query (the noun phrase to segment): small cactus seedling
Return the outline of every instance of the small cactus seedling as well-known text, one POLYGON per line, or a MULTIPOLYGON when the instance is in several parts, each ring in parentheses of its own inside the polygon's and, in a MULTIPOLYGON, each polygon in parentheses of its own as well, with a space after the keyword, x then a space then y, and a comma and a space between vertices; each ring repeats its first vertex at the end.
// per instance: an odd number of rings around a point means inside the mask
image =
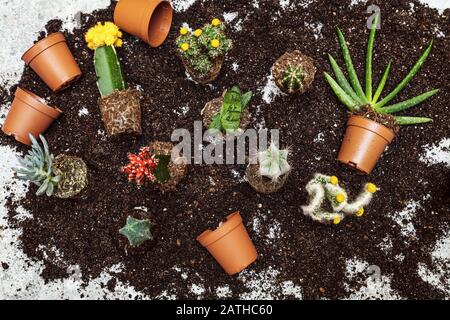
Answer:
POLYGON ((39 136, 42 143, 42 147, 31 133, 29 137, 32 142, 32 148, 24 158, 18 158, 21 167, 14 169, 19 179, 29 181, 40 187, 35 194, 39 196, 45 194, 50 197, 61 181, 61 176, 54 173, 53 162, 54 156, 50 153, 46 139, 41 135, 39 136))
POLYGON ((119 233, 127 238, 129 242, 130 246, 135 247, 142 245, 145 241, 149 240, 153 240, 153 236, 151 232, 152 224, 149 219, 140 220, 135 218, 131 216, 128 216, 125 226, 119 230, 119 233))
POLYGON ((129 164, 121 168, 121 171, 127 174, 129 181, 135 181, 139 185, 143 185, 146 180, 153 182, 158 182, 162 183, 166 181, 170 178, 168 167, 170 160, 170 155, 152 155, 149 147, 142 147, 138 154, 128 154, 129 164))
POLYGON ((236 85, 229 90, 225 93, 222 106, 220 112, 214 115, 211 122, 209 129, 214 129, 227 132, 234 132, 240 128, 241 118, 246 108, 252 97, 252 92, 248 92, 244 94, 242 94, 240 89, 236 85))
MULTIPOLYGON (((431 41, 427 48, 416 63, 402 81, 386 96, 380 100, 381 95, 385 87, 391 67, 391 62, 386 68, 377 89, 373 93, 372 82, 372 61, 377 25, 381 16, 377 15, 373 22, 368 42, 366 59, 365 90, 364 92, 355 70, 347 43, 341 30, 337 27, 337 34, 350 80, 350 83, 333 57, 329 55, 330 64, 336 77, 336 81, 326 72, 324 73, 326 80, 340 101, 348 108, 350 112, 356 112, 365 107, 369 107, 380 115, 391 115, 397 112, 406 110, 423 102, 437 93, 440 90, 432 90, 402 102, 388 105, 407 85, 414 77, 422 67, 431 52, 433 41, 431 41)), ((422 117, 391 116, 395 121, 397 125, 410 125, 431 122, 433 119, 422 117)))
POLYGON ((304 77, 302 67, 299 65, 295 65, 289 64, 283 75, 283 84, 287 87, 289 92, 293 93, 297 91, 301 91, 302 89, 304 77))
POLYGON ((258 153, 259 171, 260 175, 267 177, 274 181, 278 180, 282 176, 290 171, 291 167, 288 162, 287 159, 289 153, 288 149, 281 150, 272 142, 267 150, 258 153))
POLYGON ((362 191, 357 197, 354 202, 349 202, 347 193, 343 188, 339 186, 339 179, 335 176, 328 176, 321 174, 316 174, 312 180, 306 185, 306 190, 310 196, 310 201, 308 205, 302 206, 303 213, 307 216, 311 217, 313 220, 325 224, 338 224, 343 220, 345 216, 351 215, 362 216, 364 212, 364 207, 368 205, 371 201, 374 193, 379 189, 372 183, 366 183, 362 191), (332 212, 328 212, 322 208, 326 199, 331 204, 332 212))

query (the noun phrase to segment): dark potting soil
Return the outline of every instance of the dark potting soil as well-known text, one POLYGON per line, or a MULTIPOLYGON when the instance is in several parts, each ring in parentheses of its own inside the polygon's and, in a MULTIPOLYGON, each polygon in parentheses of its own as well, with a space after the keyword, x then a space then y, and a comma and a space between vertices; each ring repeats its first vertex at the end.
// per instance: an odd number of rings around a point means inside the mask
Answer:
MULTIPOLYGON (((420 278, 417 271, 419 262, 434 270, 430 252, 449 225, 450 172, 443 164, 430 166, 418 160, 425 144, 438 142, 449 134, 450 68, 450 37, 436 38, 433 51, 421 72, 398 98, 402 100, 434 88, 442 88, 441 92, 427 102, 408 111, 408 115, 430 116, 435 120, 432 124, 403 128, 380 161, 370 177, 363 176, 337 163, 336 158, 345 129, 347 114, 322 77, 324 71, 331 72, 326 53, 331 53, 343 65, 334 29, 339 24, 347 37, 361 80, 368 34, 366 6, 362 4, 349 8, 349 0, 316 1, 308 6, 295 5, 281 14, 278 1, 260 1, 257 9, 247 0, 199 1, 185 12, 175 14, 169 38, 161 47, 153 49, 130 35, 124 35, 125 46, 118 50, 128 85, 142 87, 143 133, 142 137, 113 141, 106 139, 97 103, 98 93, 93 63, 93 54, 84 43, 84 33, 97 22, 112 20, 114 5, 82 17, 82 27, 65 36, 83 72, 83 77, 63 92, 54 95, 31 69, 26 68, 18 85, 31 90, 63 110, 64 114, 45 134, 55 155, 63 153, 84 157, 89 169, 89 185, 84 199, 68 200, 35 196, 33 186, 21 203, 35 218, 18 223, 14 218, 16 204, 10 204, 11 224, 23 228, 22 246, 27 256, 45 263, 43 277, 50 280, 68 276, 64 265, 56 263, 39 249, 57 247, 66 265, 80 265, 84 279, 98 276, 103 270, 121 262, 124 270, 104 286, 113 291, 117 280, 122 280, 154 298, 165 290, 181 298, 196 298, 191 289, 193 283, 205 286, 204 298, 216 298, 216 287, 229 285, 234 299, 250 290, 240 279, 226 275, 209 254, 194 238, 206 229, 214 227, 229 213, 239 209, 261 256, 249 269, 259 273, 271 267, 279 271, 278 282, 290 280, 302 287, 304 299, 347 297, 346 260, 356 258, 380 267, 382 274, 392 278, 391 287, 404 298, 443 298, 443 293, 420 278), (118 170, 127 162, 127 155, 154 140, 169 141, 174 128, 193 129, 193 121, 202 119, 200 112, 206 103, 235 84, 255 93, 249 108, 253 116, 252 127, 262 123, 268 128, 280 128, 281 144, 292 149, 290 160, 293 170, 283 189, 276 194, 262 195, 233 175, 232 170, 244 177, 245 165, 191 165, 188 174, 175 192, 162 195, 154 187, 140 188, 128 183, 127 177, 118 170), (201 86, 187 79, 181 62, 175 53, 174 42, 183 21, 195 28, 224 13, 238 11, 242 31, 229 26, 228 31, 235 44, 214 86, 201 86), (304 187, 315 172, 337 175, 354 197, 365 182, 372 181, 381 188, 361 219, 346 218, 339 226, 322 226, 303 216, 300 207, 308 201, 304 187), (279 96, 270 104, 263 102, 261 88, 265 85, 273 62, 285 51, 298 49, 314 59, 318 72, 312 89, 301 97, 279 96), (127 256, 119 243, 118 227, 123 223, 123 213, 142 206, 147 207, 158 221, 158 238, 145 254, 127 256), (405 237, 391 217, 404 209, 409 200, 420 201, 413 223, 416 229, 416 237, 405 237), (273 243, 267 245, 267 233, 276 220, 281 227, 273 243), (392 250, 385 252, 379 246, 388 236, 393 242, 392 250), (307 25, 324 24, 317 38, 307 25), (254 230, 254 217, 263 221, 258 232, 254 230), (184 280, 174 267, 184 269, 189 276, 184 280), (80 117, 77 112, 84 106, 90 113, 80 117), (313 142, 320 132, 325 141, 313 142), (232 68, 233 61, 240 66, 236 71, 232 68)), ((449 10, 443 16, 415 1, 372 1, 382 9, 382 28, 376 43, 374 84, 378 81, 385 66, 392 58, 393 68, 386 90, 392 90, 418 58, 438 28, 446 35, 450 34, 449 10), (412 14, 409 2, 415 5, 412 14)), ((24 152, 28 149, 2 134, 0 143, 14 146, 24 152)), ((46 27, 48 32, 60 30, 61 21, 50 21, 46 27)), ((358 290, 358 282, 353 278, 349 286, 358 290)), ((12 86, 9 100, 17 86, 12 86)))

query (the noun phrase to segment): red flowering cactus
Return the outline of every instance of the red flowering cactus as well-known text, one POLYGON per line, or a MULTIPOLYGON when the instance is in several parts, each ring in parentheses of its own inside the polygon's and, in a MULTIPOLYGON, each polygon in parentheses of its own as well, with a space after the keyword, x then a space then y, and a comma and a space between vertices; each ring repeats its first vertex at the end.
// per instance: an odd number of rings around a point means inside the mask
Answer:
POLYGON ((145 177, 153 183, 156 179, 155 174, 158 164, 158 160, 155 156, 150 153, 150 147, 141 147, 139 154, 129 154, 128 157, 130 163, 122 168, 121 171, 127 174, 129 181, 135 181, 138 185, 142 185, 145 181, 145 177))

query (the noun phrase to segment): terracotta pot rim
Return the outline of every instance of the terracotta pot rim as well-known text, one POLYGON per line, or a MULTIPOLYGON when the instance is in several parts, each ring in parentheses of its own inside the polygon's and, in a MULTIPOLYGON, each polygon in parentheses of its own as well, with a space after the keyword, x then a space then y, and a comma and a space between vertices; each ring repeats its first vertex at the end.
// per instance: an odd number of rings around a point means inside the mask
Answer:
POLYGON ((56 120, 60 116, 62 112, 59 108, 53 107, 45 103, 43 99, 32 92, 26 89, 18 87, 15 93, 15 97, 21 101, 28 106, 56 120))
POLYGON ((355 126, 372 132, 378 135, 388 142, 389 145, 395 137, 395 134, 393 130, 377 122, 362 116, 353 115, 348 119, 347 126, 355 126))
POLYGON ((55 32, 42 39, 36 43, 31 47, 23 54, 21 59, 28 65, 40 54, 44 51, 57 44, 63 42, 65 42, 65 38, 63 34, 60 32, 55 32))
POLYGON ((227 216, 226 221, 214 231, 210 230, 207 230, 197 237, 197 241, 199 241, 204 247, 208 247, 222 238, 231 232, 235 229, 242 224, 242 218, 239 211, 237 211, 227 216))

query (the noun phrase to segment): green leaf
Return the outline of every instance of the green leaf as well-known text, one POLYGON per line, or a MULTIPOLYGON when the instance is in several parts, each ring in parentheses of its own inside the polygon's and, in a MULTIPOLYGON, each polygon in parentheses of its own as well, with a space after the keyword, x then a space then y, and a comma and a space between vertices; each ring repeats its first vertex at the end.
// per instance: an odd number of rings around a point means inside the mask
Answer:
POLYGON ((384 72, 377 89, 375 94, 373 97, 372 101, 372 105, 375 105, 380 97, 382 93, 387 82, 388 77, 392 66, 392 62, 389 62, 389 63, 384 72))
POLYGON ((334 58, 329 54, 329 60, 338 83, 343 90, 355 101, 360 103, 361 105, 365 103, 355 92, 346 78, 344 74, 334 58))
POLYGON ((398 125, 412 125, 424 123, 432 122, 433 120, 429 118, 423 117, 412 117, 400 116, 396 116, 394 117, 398 125))
POLYGON ((97 83, 100 92, 103 98, 109 95, 114 92, 112 91, 118 90, 122 90, 126 88, 122 73, 121 67, 114 46, 103 46, 95 49, 95 56, 94 60, 95 70, 98 78, 97 83))
POLYGON ((123 235, 127 238, 129 242, 132 247, 137 247, 144 243, 145 241, 153 239, 150 229, 152 226, 151 222, 147 219, 141 220, 131 217, 133 216, 128 216, 127 221, 125 226, 119 230, 119 233, 123 235))
POLYGON ((155 155, 155 158, 158 159, 158 163, 156 168, 154 174, 158 182, 163 183, 168 180, 170 179, 170 175, 168 167, 169 163, 170 163, 171 157, 170 155, 155 155))
POLYGON ((405 101, 379 109, 380 112, 391 113, 399 112, 400 111, 405 110, 421 103, 434 95, 438 92, 439 92, 439 89, 435 89, 437 90, 432 90, 420 95, 405 101))
POLYGON ((245 109, 248 104, 250 101, 252 97, 253 93, 250 91, 241 96, 241 103, 242 109, 245 109))
POLYGON ((338 27, 337 29, 337 33, 339 41, 340 47, 341 47, 345 63, 346 64, 350 79, 350 82, 357 95, 366 103, 368 103, 369 102, 366 97, 363 91, 359 80, 353 64, 349 49, 348 48, 345 38, 342 32, 338 27))
POLYGON ((403 90, 406 86, 414 77, 421 68, 424 63, 428 57, 431 51, 433 43, 431 40, 430 44, 413 67, 406 76, 397 86, 392 92, 381 101, 377 103, 374 107, 377 109, 382 107, 388 103, 390 101, 395 98, 398 93, 403 90))
POLYGON ((325 72, 324 74, 327 82, 328 82, 330 86, 340 101, 351 111, 353 111, 358 108, 358 104, 348 95, 347 94, 337 83, 329 74, 325 72))
POLYGON ((372 101, 372 72, 373 52, 375 39, 377 28, 376 29, 379 19, 379 14, 376 14, 375 19, 374 17, 369 37, 366 56, 366 83, 365 87, 366 97, 369 102, 372 101))
POLYGON ((221 121, 220 113, 216 113, 212 118, 211 125, 210 123, 209 129, 214 130, 222 130, 221 121))

